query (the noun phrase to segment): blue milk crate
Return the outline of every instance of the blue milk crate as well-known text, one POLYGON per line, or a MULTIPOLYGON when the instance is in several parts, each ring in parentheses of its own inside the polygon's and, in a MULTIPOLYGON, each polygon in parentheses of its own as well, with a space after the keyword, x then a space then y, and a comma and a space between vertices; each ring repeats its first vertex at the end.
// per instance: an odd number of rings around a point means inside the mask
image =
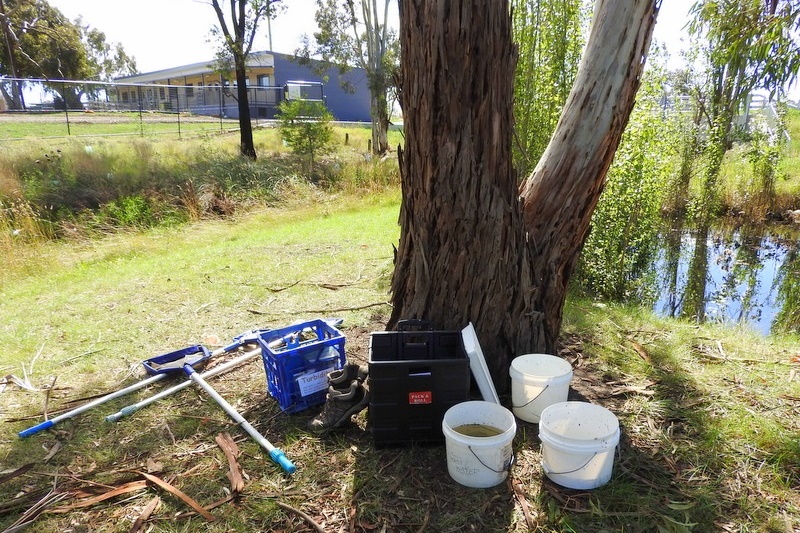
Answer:
POLYGON ((283 412, 297 412, 326 401, 328 373, 342 368, 345 363, 345 336, 334 327, 322 320, 313 320, 281 328, 264 332, 259 335, 258 340, 261 350, 267 379, 268 393, 277 400, 283 412))

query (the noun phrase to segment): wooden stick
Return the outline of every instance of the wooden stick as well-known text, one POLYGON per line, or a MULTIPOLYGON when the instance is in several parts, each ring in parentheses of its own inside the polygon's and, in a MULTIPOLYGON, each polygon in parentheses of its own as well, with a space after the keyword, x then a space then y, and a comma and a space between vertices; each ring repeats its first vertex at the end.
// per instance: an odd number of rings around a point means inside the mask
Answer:
POLYGON ((292 512, 296 514, 311 525, 318 533, 326 533, 324 529, 317 523, 306 513, 287 504, 276 500, 275 503, 281 508, 288 511, 292 512))

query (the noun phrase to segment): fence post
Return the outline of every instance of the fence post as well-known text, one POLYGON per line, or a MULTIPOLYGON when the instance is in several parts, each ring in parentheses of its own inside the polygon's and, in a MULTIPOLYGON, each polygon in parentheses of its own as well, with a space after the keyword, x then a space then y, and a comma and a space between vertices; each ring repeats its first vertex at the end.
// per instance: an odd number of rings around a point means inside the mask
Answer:
POLYGON ((143 138, 144 134, 143 123, 142 108, 141 87, 137 85, 137 96, 139 113, 140 127, 140 134, 143 138))
POLYGON ((222 85, 220 85, 219 88, 218 92, 219 100, 219 110, 220 130, 222 133, 223 129, 223 104, 222 85))
POLYGON ((65 114, 67 129, 68 136, 71 136, 71 131, 69 118, 68 105, 67 97, 66 92, 66 83, 62 81, 62 91, 63 101, 65 109, 65 114))
MULTIPOLYGON (((176 95, 177 118, 178 130, 178 138, 181 139, 181 121, 180 116, 181 112, 180 99, 180 92, 178 91, 176 95)), ((182 88, 185 95, 187 92, 186 86, 182 88)), ((188 106, 188 94, 187 96, 187 108, 188 106)))

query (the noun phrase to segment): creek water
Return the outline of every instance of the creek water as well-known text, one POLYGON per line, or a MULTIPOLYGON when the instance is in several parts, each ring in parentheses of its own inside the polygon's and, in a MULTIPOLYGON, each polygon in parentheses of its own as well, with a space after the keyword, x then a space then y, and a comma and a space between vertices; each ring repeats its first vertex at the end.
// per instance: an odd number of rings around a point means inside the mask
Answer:
POLYGON ((657 280, 657 293, 653 310, 662 315, 690 317, 698 320, 742 324, 766 335, 774 330, 799 331, 798 316, 800 312, 800 231, 795 228, 742 228, 732 229, 714 229, 701 233, 688 231, 678 228, 663 234, 654 264, 657 280))

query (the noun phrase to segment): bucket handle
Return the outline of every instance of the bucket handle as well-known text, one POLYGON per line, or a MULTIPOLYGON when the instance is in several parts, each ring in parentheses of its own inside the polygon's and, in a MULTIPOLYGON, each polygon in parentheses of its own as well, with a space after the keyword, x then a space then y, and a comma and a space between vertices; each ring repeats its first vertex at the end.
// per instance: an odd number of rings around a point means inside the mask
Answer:
POLYGON ((532 403, 536 400, 549 388, 550 384, 551 383, 547 383, 545 386, 535 397, 524 404, 520 406, 516 405, 511 405, 515 409, 522 409, 526 407, 532 403))
POLYGON ((541 462, 543 470, 547 474, 559 475, 570 474, 578 471, 586 467, 598 453, 596 450, 592 455, 584 464, 577 468, 572 470, 561 472, 553 472, 548 469, 544 461, 541 462))
POLYGON ((512 449, 512 456, 507 463, 501 470, 497 470, 485 464, 478 456, 473 450, 472 446, 468 446, 468 448, 473 455, 478 461, 479 463, 487 469, 498 474, 501 474, 506 471, 510 472, 513 465, 515 461, 515 455, 512 449))

